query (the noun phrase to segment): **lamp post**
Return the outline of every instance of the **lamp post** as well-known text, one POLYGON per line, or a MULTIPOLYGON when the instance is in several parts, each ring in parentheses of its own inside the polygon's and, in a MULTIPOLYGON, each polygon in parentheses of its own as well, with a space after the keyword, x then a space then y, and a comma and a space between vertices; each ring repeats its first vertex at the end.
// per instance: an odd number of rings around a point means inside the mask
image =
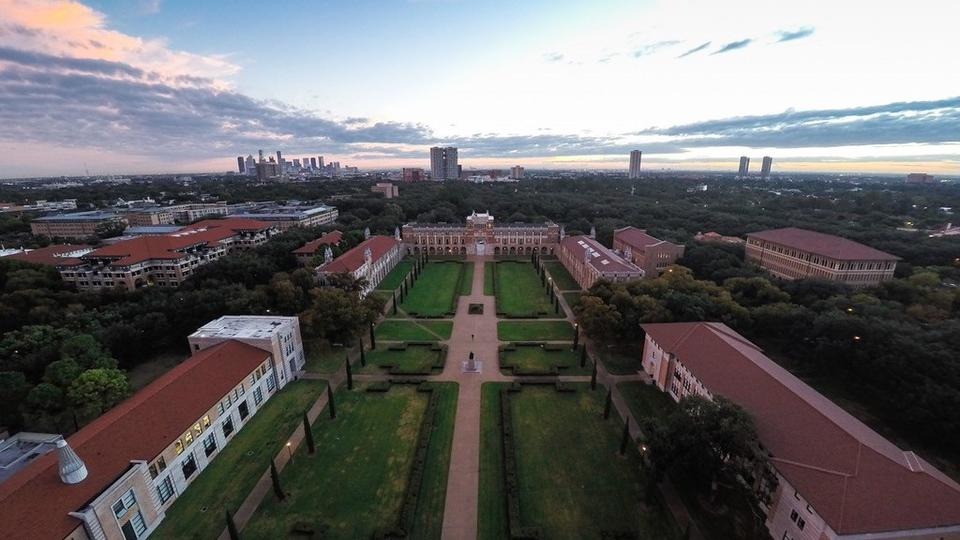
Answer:
POLYGON ((289 440, 286 444, 286 447, 288 451, 289 460, 292 464, 293 462, 292 447, 292 444, 289 440))

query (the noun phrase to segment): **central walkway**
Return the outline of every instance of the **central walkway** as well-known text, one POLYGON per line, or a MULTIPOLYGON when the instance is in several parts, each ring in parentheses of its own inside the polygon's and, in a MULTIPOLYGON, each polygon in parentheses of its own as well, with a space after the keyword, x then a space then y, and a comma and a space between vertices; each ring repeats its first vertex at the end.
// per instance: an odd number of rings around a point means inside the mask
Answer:
POLYGON ((501 376, 498 367, 497 320, 493 296, 483 296, 485 263, 493 257, 471 256, 467 259, 474 262, 472 293, 468 296, 461 296, 455 317, 452 335, 448 343, 448 359, 440 379, 459 382, 459 396, 456 414, 444 515, 442 539, 447 540, 473 540, 477 537, 481 398, 482 382, 510 380, 501 376), (462 373, 462 362, 468 358, 471 351, 482 364, 480 373, 462 373), (469 304, 481 304, 485 307, 482 315, 468 314, 469 304))

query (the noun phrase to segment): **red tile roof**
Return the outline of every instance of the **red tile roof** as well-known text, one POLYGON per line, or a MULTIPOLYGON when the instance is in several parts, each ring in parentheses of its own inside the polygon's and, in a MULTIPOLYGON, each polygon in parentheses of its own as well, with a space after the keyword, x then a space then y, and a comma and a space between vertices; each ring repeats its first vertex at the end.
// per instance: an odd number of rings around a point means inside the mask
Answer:
POLYGON ((642 248, 653 245, 666 242, 656 238, 646 233, 646 230, 635 228, 637 227, 628 226, 614 231, 614 239, 618 239, 634 248, 642 248))
POLYGON ((55 266, 56 265, 71 265, 80 263, 80 259, 76 257, 65 257, 63 254, 84 250, 92 250, 94 247, 84 244, 56 244, 31 250, 26 252, 10 255, 9 258, 26 262, 55 266))
POLYGON ((643 272, 639 267, 624 259, 596 240, 585 235, 565 237, 560 243, 562 249, 571 252, 576 259, 583 260, 587 247, 592 250, 593 254, 590 259, 590 264, 602 273, 634 273, 640 276, 643 272))
POLYGON ((129 468, 131 460, 152 460, 270 356, 268 352, 237 341, 227 341, 196 353, 68 438, 68 442, 87 467, 88 477, 73 486, 63 483, 59 477, 57 451, 42 455, 0 484, 0 539, 62 539, 82 523, 67 514, 81 508, 108 487, 129 468))
POLYGON ((765 356, 759 348, 722 323, 681 323, 646 324, 642 327, 657 345, 670 352, 700 380, 711 393, 727 397, 747 410, 753 417, 761 443, 772 454, 771 463, 829 525, 838 534, 865 533, 960 525, 960 485, 912 452, 902 450, 795 377, 765 356))
POLYGON ((84 256, 84 259, 95 258, 108 258, 115 259, 111 264, 119 266, 125 266, 152 259, 177 259, 187 256, 179 250, 198 244, 214 244, 245 231, 258 231, 275 226, 266 222, 240 218, 232 218, 220 220, 212 219, 197 222, 173 233, 161 235, 144 235, 100 248, 84 256))
POLYGON ((748 233, 747 237, 760 239, 796 249, 839 260, 879 260, 883 261, 898 260, 897 256, 878 250, 857 242, 841 237, 793 227, 784 228, 748 233))
POLYGON ((319 267, 317 271, 328 273, 354 272, 364 264, 364 252, 366 248, 370 248, 373 261, 377 261, 400 243, 393 236, 372 236, 355 247, 349 250, 329 263, 319 267))
POLYGON ((308 242, 303 246, 292 251, 294 254, 303 255, 311 255, 316 254, 321 246, 337 244, 341 241, 343 235, 341 231, 336 230, 331 232, 323 234, 322 236, 314 240, 308 242))

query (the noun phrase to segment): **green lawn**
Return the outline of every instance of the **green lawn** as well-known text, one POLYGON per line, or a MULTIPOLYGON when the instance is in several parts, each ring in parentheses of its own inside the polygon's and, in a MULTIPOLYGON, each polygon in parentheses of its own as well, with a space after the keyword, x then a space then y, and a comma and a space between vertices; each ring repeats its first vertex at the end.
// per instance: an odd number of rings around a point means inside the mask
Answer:
POLYGON ((561 350, 548 350, 542 345, 517 345, 514 350, 500 350, 501 359, 500 365, 504 373, 518 375, 549 372, 554 368, 561 368, 558 373, 566 375, 575 375, 590 374, 591 368, 589 362, 583 369, 579 365, 579 354, 571 348, 572 343, 563 345, 561 350))
POLYGON ((464 271, 464 263, 452 262, 430 262, 426 264, 420 276, 400 305, 401 309, 411 315, 432 317, 439 316, 454 312, 456 307, 456 299, 459 293, 458 280, 464 271))
POLYGON ((503 341, 572 341, 574 336, 573 326, 567 321, 563 320, 554 321, 498 321, 498 338, 503 341))
POLYGON ((465 262, 463 276, 459 293, 461 295, 471 295, 473 286, 474 262, 465 262))
POLYGON ((406 373, 420 373, 429 374, 434 367, 439 365, 442 370, 442 363, 446 354, 446 350, 434 350, 430 345, 408 345, 405 350, 389 350, 386 346, 380 345, 376 350, 368 351, 365 356, 367 366, 360 369, 364 372, 380 372, 384 368, 388 368, 395 372, 406 373))
MULTIPOLYGON (((645 480, 642 475, 639 455, 632 444, 623 458, 618 455, 622 424, 616 415, 605 421, 601 418, 605 392, 589 390, 587 384, 577 384, 575 392, 557 392, 553 386, 524 386, 522 391, 511 394, 512 416, 515 435, 521 526, 540 527, 543 538, 558 539, 600 538, 603 531, 632 531, 640 538, 670 538, 676 535, 668 516, 654 499, 645 502, 645 480)), ((479 539, 506 538, 506 495, 504 491, 499 420, 500 384, 486 383, 482 388, 479 539)))
MULTIPOLYGON (((302 421, 302 413, 308 409, 326 388, 326 382, 319 380, 298 380, 290 383, 265 403, 264 407, 252 417, 234 434, 232 439, 166 512, 166 518, 150 538, 165 539, 206 539, 217 538, 225 527, 224 515, 225 507, 235 512, 269 465, 270 459, 280 451, 289 436, 302 421)), ((170 474, 181 474, 176 470, 170 474)))
POLYGON ((659 390, 656 386, 638 382, 622 382, 617 385, 631 412, 638 421, 644 418, 664 416, 670 412, 676 405, 666 393, 659 390))
POLYGON ((596 350, 608 372, 615 375, 620 375, 633 374, 642 369, 642 343, 638 344, 625 344, 614 346, 609 346, 597 345, 596 350))
MULTIPOLYGON (((347 391, 344 386, 335 394, 337 418, 332 421, 324 411, 313 425, 317 453, 309 456, 304 445, 294 454, 294 461, 280 473, 281 484, 289 496, 281 503, 270 491, 241 535, 245 539, 270 539, 287 537, 295 523, 304 523, 319 528, 324 525, 330 528, 322 538, 333 539, 371 538, 376 531, 392 527, 398 519, 404 491, 409 478, 417 438, 429 396, 412 385, 395 385, 387 392, 347 391)), ((440 393, 436 421, 431 435, 416 517, 408 538, 440 539, 456 403, 457 386, 451 382, 432 386, 440 393)))
POLYGON ((493 262, 484 262, 484 289, 483 294, 488 296, 492 296, 495 294, 494 287, 494 270, 493 270, 495 263, 493 262))
POLYGON ((575 292, 571 291, 561 293, 568 306, 572 309, 576 308, 577 305, 579 305, 581 296, 583 293, 579 291, 575 292))
POLYGON ((398 341, 427 341, 446 340, 450 338, 452 332, 453 322, 445 320, 420 320, 386 319, 375 328, 375 336, 377 340, 398 341))
POLYGON ((412 268, 414 263, 413 259, 406 258, 397 263, 397 264, 391 272, 387 274, 377 287, 379 289, 391 291, 399 287, 404 278, 405 278, 412 268))
POLYGON ((559 289, 565 291, 569 290, 580 291, 581 287, 563 265, 561 262, 557 261, 544 262, 544 264, 548 273, 553 279, 559 289))
POLYGON ((332 346, 324 339, 319 339, 304 340, 305 364, 305 371, 315 373, 333 373, 340 369, 344 364, 349 348, 337 346, 332 346))
POLYGON ((514 317, 528 317, 549 316, 554 314, 554 309, 547 294, 535 267, 530 262, 523 262, 502 261, 496 263, 496 300, 497 312, 514 317))

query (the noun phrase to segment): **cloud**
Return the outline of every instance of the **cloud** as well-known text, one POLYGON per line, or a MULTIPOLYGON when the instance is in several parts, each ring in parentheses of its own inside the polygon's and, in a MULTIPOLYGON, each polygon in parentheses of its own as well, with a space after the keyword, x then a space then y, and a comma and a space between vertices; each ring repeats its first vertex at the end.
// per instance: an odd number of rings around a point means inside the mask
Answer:
POLYGON ((719 49, 711 54, 715 55, 725 53, 746 47, 754 41, 750 38, 746 38, 738 41, 730 42, 724 45, 719 49))
POLYGON ((675 40, 663 40, 665 41, 660 41, 643 45, 633 51, 632 54, 635 58, 653 54, 663 48, 679 44, 682 42, 675 40))
POLYGON ((684 147, 727 146, 767 147, 789 148, 924 143, 931 144, 960 142, 960 96, 941 100, 893 103, 855 108, 798 111, 790 110, 777 114, 736 117, 640 131, 637 135, 656 135, 670 137, 674 143, 684 147))
POLYGON ((141 14, 148 15, 159 13, 162 4, 162 0, 139 0, 138 3, 139 10, 141 14))
POLYGON ((701 51, 705 49, 711 45, 712 41, 708 41, 687 51, 676 57, 679 58, 683 58, 691 55, 701 51))
POLYGON ((805 38, 811 36, 815 30, 813 27, 803 27, 794 31, 783 30, 776 32, 779 37, 778 42, 786 42, 805 38))
POLYGON ((565 55, 559 52, 548 52, 543 55, 544 59, 549 62, 561 62, 565 59, 565 55))

